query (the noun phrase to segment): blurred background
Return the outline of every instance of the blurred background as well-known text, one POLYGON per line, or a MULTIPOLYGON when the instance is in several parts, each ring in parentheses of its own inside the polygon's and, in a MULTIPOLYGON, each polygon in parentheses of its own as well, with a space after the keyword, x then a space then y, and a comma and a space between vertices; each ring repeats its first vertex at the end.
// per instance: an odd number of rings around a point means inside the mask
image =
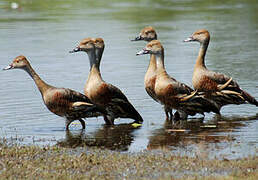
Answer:
POLYGON ((230 75, 246 90, 255 97, 258 98, 258 11, 258 2, 254 0, 243 1, 239 0, 132 0, 128 1, 124 0, 76 0, 1 0, 0 5, 0 45, 1 49, 0 58, 0 67, 4 68, 17 56, 23 54, 28 58, 32 66, 45 82, 58 87, 66 87, 82 92, 89 72, 88 56, 84 53, 68 54, 84 37, 100 37, 104 38, 106 46, 101 66, 102 77, 106 81, 115 85, 121 89, 144 118, 144 123, 142 127, 134 129, 123 124, 132 120, 122 119, 115 124, 122 124, 112 128, 103 127, 104 122, 102 118, 93 118, 86 120, 86 132, 80 132, 80 125, 75 124, 69 136, 64 130, 64 120, 50 113, 43 104, 40 93, 31 79, 25 72, 18 70, 0 72, 0 133, 2 137, 21 143, 46 145, 66 141, 74 142, 77 137, 81 143, 107 147, 123 151, 135 152, 147 149, 168 148, 169 150, 190 152, 195 149, 192 144, 200 142, 210 147, 219 146, 220 153, 236 157, 257 153, 258 133, 257 108, 250 105, 232 105, 224 107, 222 111, 223 118, 218 120, 213 114, 207 114, 203 122, 188 124, 183 123, 175 128, 183 130, 179 132, 173 132, 174 126, 165 124, 165 117, 162 107, 150 98, 145 91, 143 81, 149 60, 149 56, 136 57, 135 54, 145 46, 147 42, 131 42, 144 26, 154 26, 165 49, 165 63, 167 71, 172 77, 191 86, 193 68, 199 47, 199 43, 183 43, 183 40, 190 36, 194 31, 204 28, 210 31, 211 37, 210 45, 206 57, 206 64, 209 69, 230 75), (122 144, 122 148, 113 148, 118 144, 122 144), (205 124, 212 124, 209 129, 205 124))

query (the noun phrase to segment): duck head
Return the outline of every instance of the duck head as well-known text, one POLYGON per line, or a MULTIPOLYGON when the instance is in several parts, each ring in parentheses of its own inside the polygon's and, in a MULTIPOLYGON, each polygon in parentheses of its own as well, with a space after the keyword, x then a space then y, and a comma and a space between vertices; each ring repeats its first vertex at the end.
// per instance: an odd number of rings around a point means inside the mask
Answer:
POLYGON ((86 38, 84 39, 80 42, 78 46, 71 51, 68 52, 73 53, 81 51, 88 52, 92 50, 95 50, 94 41, 92 38, 86 38))
POLYGON ((94 40, 94 44, 96 49, 104 49, 105 46, 104 41, 102 38, 95 38, 94 40))
POLYGON ((12 63, 3 69, 4 70, 8 70, 17 68, 24 69, 25 69, 29 66, 30 66, 29 62, 26 58, 25 56, 21 55, 19 56, 18 56, 14 59, 12 63))
POLYGON ((209 32, 205 29, 200 29, 202 30, 198 30, 192 34, 189 38, 185 39, 184 42, 198 41, 199 42, 202 44, 202 43, 209 42, 210 38, 210 36, 209 32))
POLYGON ((134 39, 131 41, 138 41, 142 40, 150 42, 150 41, 158 39, 157 38, 157 34, 154 28, 150 26, 143 28, 140 33, 139 36, 138 36, 134 39))
POLYGON ((135 55, 138 55, 149 54, 162 55, 164 53, 164 49, 159 40, 154 40, 150 42, 146 45, 146 47, 144 48, 135 55))

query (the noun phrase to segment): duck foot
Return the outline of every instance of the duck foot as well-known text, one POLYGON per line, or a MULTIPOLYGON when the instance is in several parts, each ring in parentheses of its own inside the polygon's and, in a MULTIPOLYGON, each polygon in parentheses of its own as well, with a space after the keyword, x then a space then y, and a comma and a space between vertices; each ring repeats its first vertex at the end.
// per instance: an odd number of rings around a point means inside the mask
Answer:
POLYGON ((104 120, 107 126, 108 125, 114 125, 114 119, 109 118, 106 116, 104 116, 104 120))
POLYGON ((173 116, 172 119, 173 122, 179 121, 180 119, 180 113, 177 111, 176 111, 173 116))
POLYGON ((180 111, 176 111, 173 116, 172 121, 175 122, 181 120, 187 120, 188 115, 184 112, 180 111))
POLYGON ((170 121, 171 122, 173 118, 173 116, 172 109, 165 108, 166 120, 166 121, 170 121))

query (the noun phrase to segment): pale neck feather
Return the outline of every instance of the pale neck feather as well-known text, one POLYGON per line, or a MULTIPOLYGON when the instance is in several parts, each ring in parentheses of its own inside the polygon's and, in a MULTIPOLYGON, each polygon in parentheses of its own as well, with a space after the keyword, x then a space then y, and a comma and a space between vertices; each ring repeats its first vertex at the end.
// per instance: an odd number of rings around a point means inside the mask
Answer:
POLYGON ((101 74, 99 70, 99 67, 97 66, 95 65, 97 64, 93 64, 90 71, 89 78, 87 79, 89 79, 93 77, 96 79, 101 79, 102 80, 101 74))
POLYGON ((157 69, 156 70, 157 74, 159 74, 167 71, 165 71, 164 60, 164 53, 160 53, 162 54, 155 54, 156 59, 156 63, 157 69))
POLYGON ((149 65, 148 66, 147 73, 155 73, 156 69, 157 69, 156 64, 156 58, 154 54, 151 54, 150 57, 149 65))
POLYGON ((100 64, 100 60, 101 60, 102 53, 100 54, 101 56, 97 58, 101 58, 100 59, 97 59, 95 52, 95 50, 93 51, 88 52, 89 59, 90 63, 90 73, 88 79, 88 81, 87 82, 91 80, 92 78, 102 80, 101 74, 99 68, 100 64))
POLYGON ((199 51, 195 66, 195 68, 205 68, 206 70, 205 61, 205 57, 206 53, 209 43, 209 41, 203 41, 205 42, 201 42, 199 51))

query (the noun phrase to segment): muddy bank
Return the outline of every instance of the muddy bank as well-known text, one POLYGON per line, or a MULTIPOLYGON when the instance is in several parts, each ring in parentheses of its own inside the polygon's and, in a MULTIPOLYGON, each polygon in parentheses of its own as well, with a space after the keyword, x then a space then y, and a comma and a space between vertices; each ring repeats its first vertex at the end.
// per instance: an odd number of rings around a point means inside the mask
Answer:
POLYGON ((47 146, 43 147, 35 146, 28 146, 8 145, 3 141, 0 146, 0 179, 36 179, 47 179, 51 178, 58 179, 198 179, 202 178, 207 179, 231 179, 233 178, 242 179, 246 178, 251 179, 258 179, 258 156, 250 156, 246 158, 230 160, 228 159, 210 159, 200 154, 194 157, 184 156, 179 156, 167 150, 158 150, 144 151, 136 153, 124 153, 97 148, 88 147, 66 148, 58 146, 47 146))

